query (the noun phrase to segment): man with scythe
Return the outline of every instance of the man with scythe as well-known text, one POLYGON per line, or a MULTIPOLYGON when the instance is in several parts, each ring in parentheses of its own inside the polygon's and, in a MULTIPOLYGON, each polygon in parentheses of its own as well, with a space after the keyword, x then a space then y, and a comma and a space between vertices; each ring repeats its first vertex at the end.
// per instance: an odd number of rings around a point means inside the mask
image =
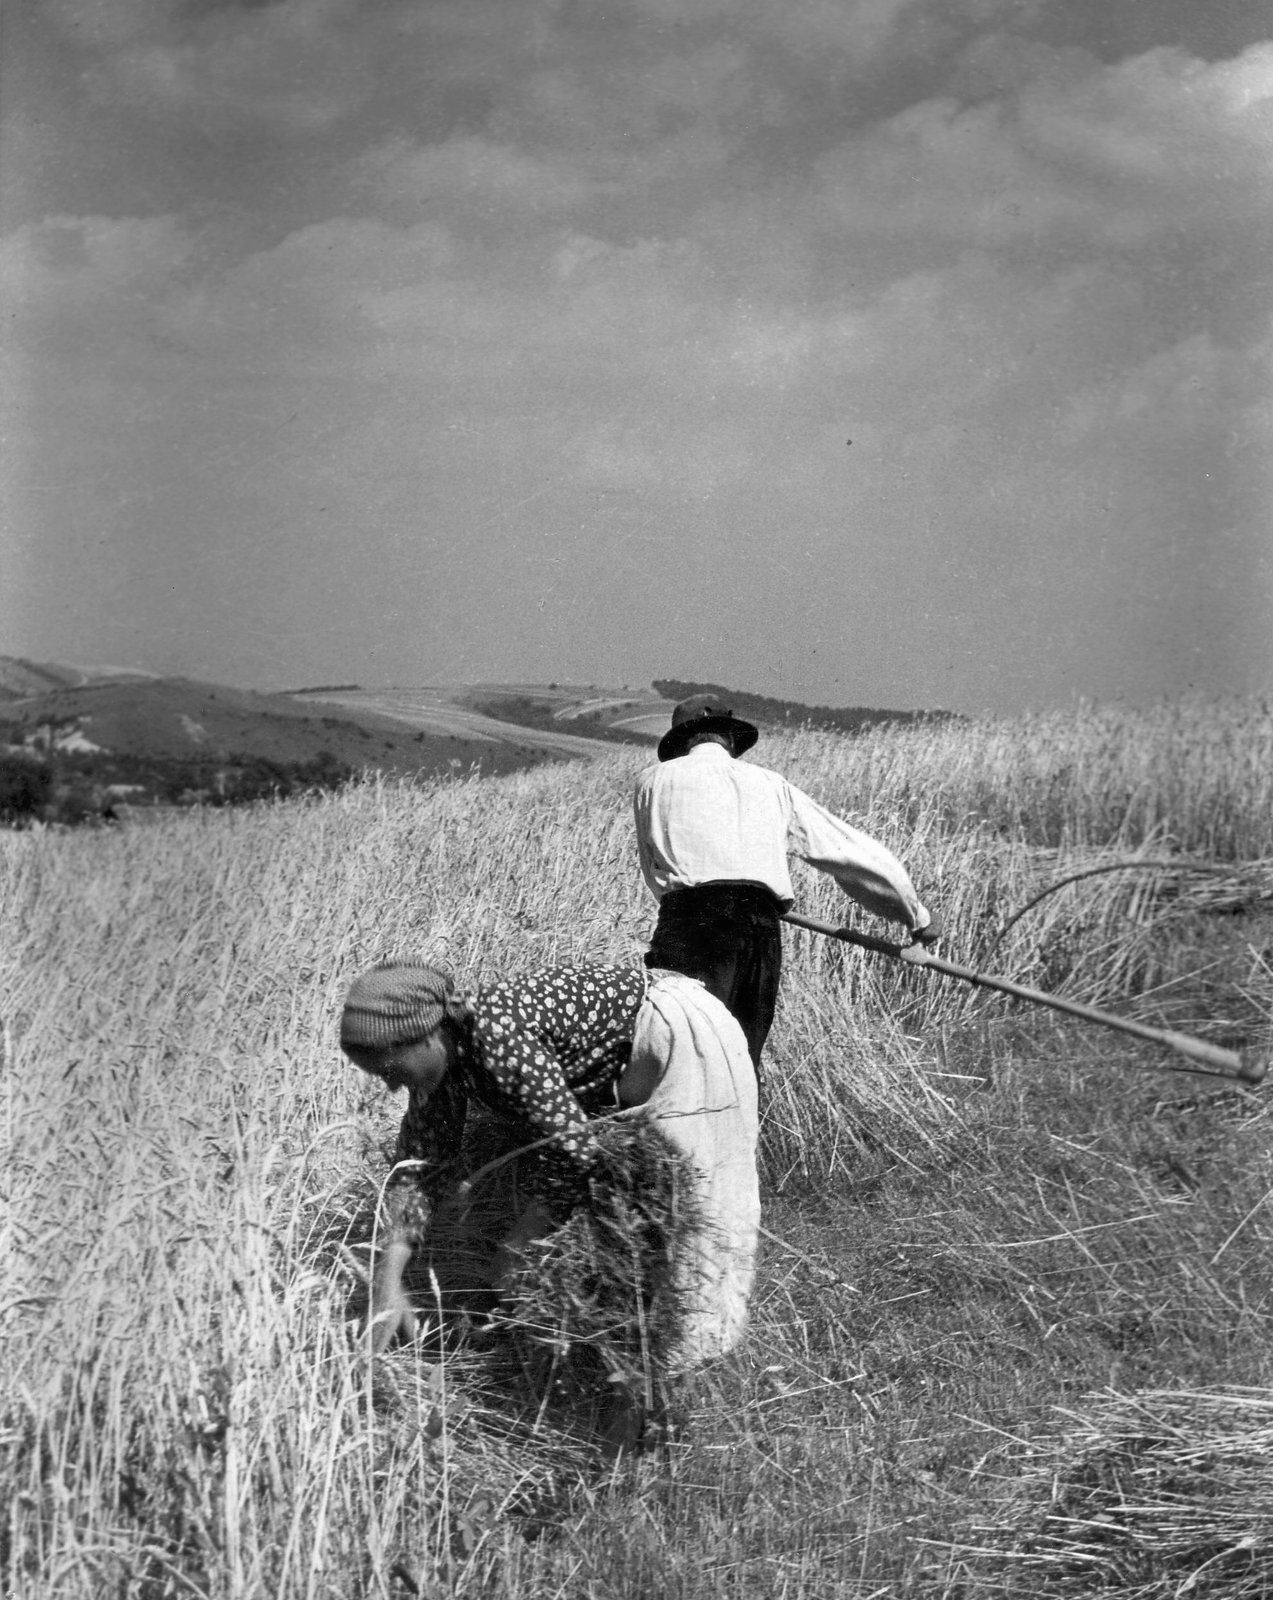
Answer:
POLYGON ((644 878, 660 907, 646 967, 676 971, 698 979, 740 1021, 756 1071, 774 1013, 781 967, 780 920, 795 901, 786 858, 791 852, 834 878, 846 895, 869 912, 906 925, 915 941, 928 946, 939 937, 939 923, 921 902, 902 863, 886 847, 825 809, 777 772, 737 759, 757 742, 758 728, 738 717, 714 695, 690 697, 674 708, 671 728, 658 745, 658 762, 639 777, 634 802, 639 857, 644 878))

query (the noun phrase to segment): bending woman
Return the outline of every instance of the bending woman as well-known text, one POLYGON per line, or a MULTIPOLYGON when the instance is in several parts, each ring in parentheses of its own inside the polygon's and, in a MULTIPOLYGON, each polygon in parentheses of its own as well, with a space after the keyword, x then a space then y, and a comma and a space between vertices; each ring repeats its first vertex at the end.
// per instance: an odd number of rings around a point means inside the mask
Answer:
POLYGON ((622 1102, 617 1085, 631 1057, 636 1020, 646 994, 647 976, 636 967, 598 966, 550 969, 458 994, 445 974, 428 965, 395 961, 375 967, 353 982, 341 1018, 340 1047, 356 1066, 409 1096, 386 1192, 386 1232, 373 1277, 369 1322, 374 1352, 415 1331, 415 1316, 402 1277, 444 1191, 455 1181, 468 1104, 471 1097, 517 1126, 525 1144, 551 1139, 535 1161, 542 1223, 563 1221, 584 1196, 599 1150, 588 1117, 613 1109, 622 1102))

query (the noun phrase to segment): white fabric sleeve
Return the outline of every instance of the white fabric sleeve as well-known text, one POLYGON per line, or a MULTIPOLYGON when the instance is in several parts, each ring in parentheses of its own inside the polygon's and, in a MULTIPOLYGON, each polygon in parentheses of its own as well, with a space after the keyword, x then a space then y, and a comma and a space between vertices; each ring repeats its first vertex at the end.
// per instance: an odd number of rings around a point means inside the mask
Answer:
POLYGON ((650 786, 648 776, 643 774, 638 780, 633 793, 633 808, 639 863, 643 878, 656 901, 661 898, 649 834, 650 786))
POLYGON ((834 815, 789 782, 785 783, 790 808, 789 843, 794 852, 816 869, 831 875, 845 894, 872 914, 907 925, 913 932, 925 928, 931 919, 901 862, 887 847, 834 815))

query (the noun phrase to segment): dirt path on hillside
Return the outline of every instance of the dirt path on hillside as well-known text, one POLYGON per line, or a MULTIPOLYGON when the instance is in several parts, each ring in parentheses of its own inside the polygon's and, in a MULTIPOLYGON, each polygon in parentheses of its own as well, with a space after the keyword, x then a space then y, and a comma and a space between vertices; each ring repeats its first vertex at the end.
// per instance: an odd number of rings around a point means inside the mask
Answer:
POLYGON ((570 734, 527 727, 520 724, 495 719, 449 701, 445 690, 389 689, 296 694, 290 698, 308 703, 340 705, 352 710, 374 712, 426 732, 537 748, 572 757, 595 758, 614 746, 606 742, 570 734))

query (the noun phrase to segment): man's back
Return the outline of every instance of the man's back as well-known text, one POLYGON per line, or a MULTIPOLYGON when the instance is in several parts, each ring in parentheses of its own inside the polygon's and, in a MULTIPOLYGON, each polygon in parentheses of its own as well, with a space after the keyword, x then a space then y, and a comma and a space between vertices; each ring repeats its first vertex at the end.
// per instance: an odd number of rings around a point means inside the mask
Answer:
POLYGON ((756 1068, 774 1015, 781 964, 780 919, 794 899, 787 858, 789 851, 832 877, 850 897, 870 912, 922 931, 931 922, 901 862, 888 848, 828 811, 778 773, 737 759, 755 744, 759 730, 704 693, 678 705, 658 748, 659 764, 642 773, 633 796, 639 857, 645 881, 659 904, 658 920, 644 962, 698 979, 740 1021, 756 1068))
POLYGON ((763 885, 788 906, 794 898, 786 859, 792 816, 789 785, 778 773, 735 759, 720 745, 705 742, 678 759, 649 768, 639 778, 634 800, 640 861, 647 884, 658 900, 666 893, 709 882, 755 882, 763 885))
POLYGON ((711 883, 755 883, 768 890, 786 911, 795 900, 787 859, 789 851, 835 879, 846 894, 875 914, 921 928, 929 919, 900 860, 882 844, 824 808, 778 773, 734 758, 717 743, 696 745, 684 756, 647 770, 638 781, 634 801, 639 858, 648 887, 660 902, 666 894, 711 883))

